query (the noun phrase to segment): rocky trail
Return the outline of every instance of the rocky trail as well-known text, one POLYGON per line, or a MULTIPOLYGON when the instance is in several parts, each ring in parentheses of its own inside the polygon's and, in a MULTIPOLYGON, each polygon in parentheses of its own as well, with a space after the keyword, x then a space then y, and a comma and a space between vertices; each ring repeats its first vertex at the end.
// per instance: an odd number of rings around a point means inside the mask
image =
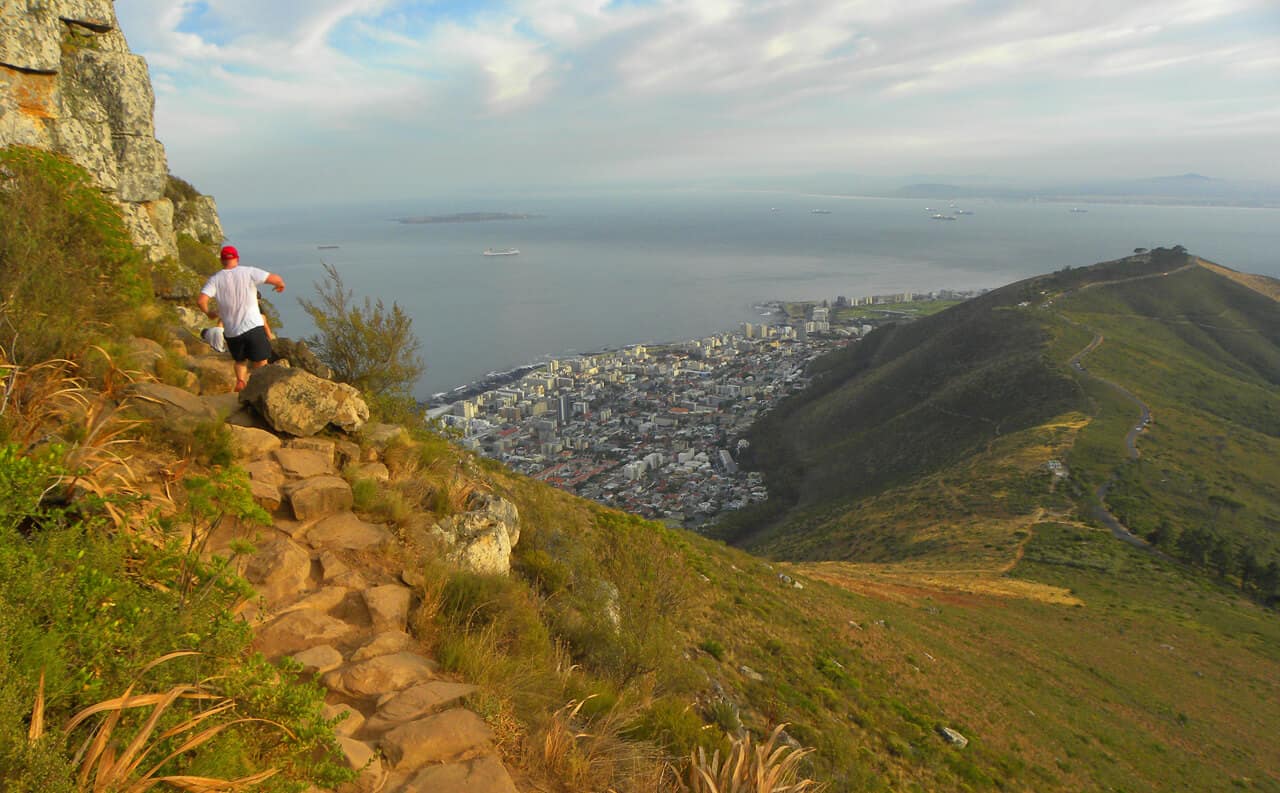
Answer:
MULTIPOLYGON (((269 528, 224 521, 206 538, 205 553, 230 558, 260 596, 243 607, 240 615, 254 627, 254 646, 272 661, 291 657, 324 686, 327 717, 346 716, 335 728, 345 761, 360 776, 334 793, 514 793, 517 789, 497 751, 490 726, 464 703, 478 689, 444 674, 412 633, 411 620, 424 582, 421 550, 385 525, 369 522, 352 511, 354 492, 340 471, 356 469, 362 477, 386 481, 390 475, 381 455, 402 429, 391 425, 366 425, 359 434, 364 446, 344 438, 299 437, 270 429, 249 402, 266 400, 294 379, 260 369, 258 384, 239 395, 219 392, 230 375, 230 359, 201 356, 189 363, 208 387, 203 395, 157 383, 137 383, 132 393, 142 414, 172 424, 225 416, 237 463, 248 472, 254 500, 274 517, 269 528), (236 556, 232 546, 245 539, 253 544, 252 555, 236 556)), ((480 537, 479 544, 508 555, 519 534, 515 507, 500 498, 481 496, 470 503, 472 510, 427 528, 430 516, 423 514, 417 537, 442 525, 501 528, 480 537)), ((313 396, 293 400, 304 407, 291 420, 303 421, 317 400, 313 396)), ((312 420, 316 428, 344 419, 312 420)))

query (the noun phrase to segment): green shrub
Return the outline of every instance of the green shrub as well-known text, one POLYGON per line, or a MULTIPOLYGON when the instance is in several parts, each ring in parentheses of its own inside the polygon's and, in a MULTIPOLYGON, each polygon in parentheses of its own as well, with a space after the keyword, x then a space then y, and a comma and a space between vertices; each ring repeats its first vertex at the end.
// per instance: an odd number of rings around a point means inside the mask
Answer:
POLYGON ((527 589, 518 582, 505 577, 459 572, 451 576, 442 591, 440 614, 455 626, 465 626, 468 630, 493 629, 497 646, 514 655, 536 654, 550 647, 550 636, 527 589))
POLYGON ((118 210, 103 195, 83 169, 53 154, 23 147, 0 149, 0 345, 16 363, 31 364, 52 358, 74 356, 112 327, 128 326, 131 312, 151 298, 147 264, 134 246, 118 210))
MULTIPOLYGON (((63 475, 52 454, 45 458, 22 457, 12 445, 0 447, 0 597, 0 788, 10 790, 73 791, 69 754, 91 727, 87 724, 65 741, 57 739, 58 727, 84 708, 119 696, 132 684, 136 693, 164 692, 178 685, 198 685, 236 701, 234 715, 214 716, 203 727, 245 716, 268 720, 288 729, 261 723, 232 725, 208 742, 169 761, 163 773, 205 774, 229 779, 276 766, 283 771, 260 789, 271 791, 299 791, 312 783, 331 788, 352 776, 334 762, 336 745, 320 711, 324 693, 314 685, 302 684, 249 651, 250 629, 231 609, 247 594, 246 584, 222 561, 203 562, 196 548, 176 541, 157 546, 126 532, 109 532, 72 511, 43 503, 48 479, 63 475), (29 746, 26 732, 43 676, 45 739, 29 746), (151 663, 173 651, 197 651, 158 665, 151 663)), ((206 528, 229 510, 238 515, 251 513, 242 477, 224 476, 187 483, 191 497, 180 518, 206 528)), ((199 700, 177 700, 159 723, 163 731, 199 712, 199 700)), ((156 736, 153 757, 164 758, 183 736, 156 736)), ((130 735, 143 716, 129 713, 116 727, 116 736, 130 735)))
POLYGON ((722 643, 714 639, 706 639, 699 643, 699 648, 710 655, 718 661, 723 661, 725 656, 725 648, 722 643))
POLYGON ((207 278, 223 268, 219 257, 212 246, 204 244, 187 234, 178 234, 177 239, 179 261, 182 265, 202 278, 207 278))
POLYGON ((335 379, 351 384, 374 398, 407 396, 425 368, 419 354, 422 345, 412 330, 412 320, 396 302, 388 310, 380 299, 375 302, 366 297, 362 305, 356 305, 352 292, 346 288, 335 267, 325 263, 326 281, 316 284, 317 300, 300 299, 301 304, 316 325, 317 333, 306 341, 320 359, 334 370, 335 379))
POLYGON ((709 730, 694 708, 673 698, 657 699, 648 709, 641 714, 632 731, 637 737, 660 745, 677 755, 686 755, 701 746, 710 753, 725 745, 723 736, 714 730, 709 730))
POLYGON ((374 479, 360 478, 351 482, 354 509, 358 512, 369 513, 373 512, 378 503, 379 491, 378 483, 374 479))
POLYGON ((534 584, 543 595, 550 596, 567 588, 573 574, 567 565, 555 559, 545 551, 537 549, 513 557, 517 572, 527 580, 534 584))

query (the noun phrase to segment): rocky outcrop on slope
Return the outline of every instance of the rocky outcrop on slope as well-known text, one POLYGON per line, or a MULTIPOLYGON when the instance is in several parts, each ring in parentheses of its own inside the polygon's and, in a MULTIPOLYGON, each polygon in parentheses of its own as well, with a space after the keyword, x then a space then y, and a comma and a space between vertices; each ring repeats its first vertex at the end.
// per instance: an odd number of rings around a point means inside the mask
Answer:
POLYGON ((0 0, 0 146, 19 144, 62 154, 86 169, 100 187, 118 201, 135 242, 147 249, 153 261, 178 258, 177 233, 185 233, 207 245, 219 244, 223 235, 212 198, 197 194, 165 196, 170 181, 164 147, 155 137, 153 92, 145 59, 131 52, 118 26, 112 0, 0 0), (182 221, 175 229, 175 215, 182 221))

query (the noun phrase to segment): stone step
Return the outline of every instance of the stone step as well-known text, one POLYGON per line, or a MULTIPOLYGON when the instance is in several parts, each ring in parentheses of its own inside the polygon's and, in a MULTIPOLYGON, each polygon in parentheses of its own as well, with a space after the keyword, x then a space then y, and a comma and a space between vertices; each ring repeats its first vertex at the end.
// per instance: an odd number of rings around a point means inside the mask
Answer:
POLYGON ((498 758, 491 756, 483 756, 467 762, 442 764, 428 766, 411 775, 393 774, 388 778, 385 790, 389 793, 519 793, 506 769, 498 758))
MULTIPOLYGON (((305 539, 313 548, 320 549, 361 551, 371 549, 394 541, 394 536, 385 526, 364 521, 348 510, 351 503, 347 503, 346 508, 340 511, 336 511, 307 528, 305 534, 305 539)), ((346 492, 350 497, 350 489, 348 485, 346 492)))
POLYGON ((292 655, 322 644, 339 645, 354 633, 355 628, 348 623, 311 608, 288 613, 257 630, 253 646, 271 660, 287 655, 292 655))
POLYGON ((287 483, 282 490, 288 500, 295 519, 305 521, 344 511, 350 510, 353 504, 353 496, 350 485, 340 477, 329 475, 324 475, 287 483))
POLYGON ((433 661, 411 651, 402 651, 365 660, 328 673, 322 678, 325 686, 340 693, 359 698, 379 697, 386 693, 400 691, 435 678, 438 665, 433 661))
POLYGON ((364 725, 365 733, 371 735, 384 733, 400 725, 454 706, 462 699, 478 690, 474 685, 441 680, 435 680, 414 686, 401 692, 386 695, 379 699, 376 713, 364 725))
POLYGON ((326 450, 319 450, 315 448, 293 446, 296 441, 292 441, 289 447, 275 449, 273 456, 287 476, 292 479, 305 479, 334 474, 332 441, 326 450))
POLYGON ((387 733, 381 738, 379 746, 393 769, 400 772, 431 764, 461 760, 492 750, 492 731, 482 718, 470 710, 456 708, 402 724, 387 733))

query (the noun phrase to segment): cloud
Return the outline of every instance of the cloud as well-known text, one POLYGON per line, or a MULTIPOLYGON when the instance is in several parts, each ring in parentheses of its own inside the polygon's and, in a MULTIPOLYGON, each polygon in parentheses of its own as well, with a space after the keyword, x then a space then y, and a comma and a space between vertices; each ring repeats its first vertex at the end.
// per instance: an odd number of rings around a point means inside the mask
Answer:
POLYGON ((331 146, 347 158, 369 157, 370 192, 374 175, 420 184, 424 173, 461 179, 500 167, 548 180, 763 169, 899 167, 939 170, 966 146, 965 159, 998 162, 998 151, 1048 151, 1064 135, 1077 136, 1082 145, 1129 140, 1132 128, 1170 140, 1196 170, 1197 140, 1238 134, 1256 137, 1274 119, 1256 108, 1280 106, 1280 90, 1272 79, 1280 60, 1280 20, 1269 0, 1078 0, 1068 3, 1015 0, 918 0, 909 4, 865 0, 274 0, 117 0, 118 14, 134 48, 149 57, 158 93, 160 133, 174 157, 212 160, 232 149, 224 114, 236 119, 236 149, 282 170, 300 145, 331 146), (1218 114, 1214 127, 1196 119, 1211 106, 1218 114), (358 150, 377 140, 378 156, 358 150), (1163 118, 1159 129, 1141 119, 1163 118))

